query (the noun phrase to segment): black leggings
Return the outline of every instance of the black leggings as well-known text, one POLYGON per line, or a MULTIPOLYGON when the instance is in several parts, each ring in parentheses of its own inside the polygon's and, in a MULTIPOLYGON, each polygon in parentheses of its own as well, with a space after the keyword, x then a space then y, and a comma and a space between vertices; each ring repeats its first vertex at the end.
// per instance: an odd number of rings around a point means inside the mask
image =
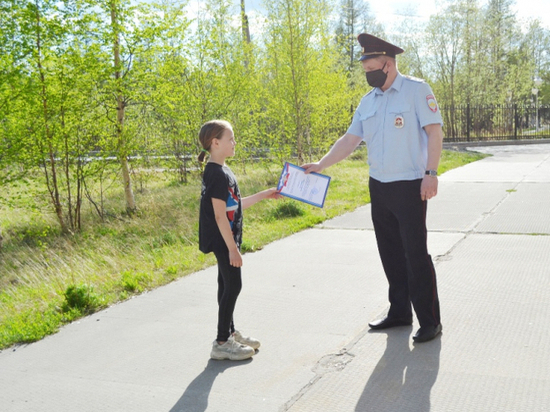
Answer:
POLYGON ((242 287, 241 268, 230 266, 228 249, 225 247, 214 251, 218 264, 218 301, 219 309, 218 314, 217 341, 227 341, 229 337, 235 330, 233 319, 233 314, 235 307, 237 298, 240 292, 242 287))

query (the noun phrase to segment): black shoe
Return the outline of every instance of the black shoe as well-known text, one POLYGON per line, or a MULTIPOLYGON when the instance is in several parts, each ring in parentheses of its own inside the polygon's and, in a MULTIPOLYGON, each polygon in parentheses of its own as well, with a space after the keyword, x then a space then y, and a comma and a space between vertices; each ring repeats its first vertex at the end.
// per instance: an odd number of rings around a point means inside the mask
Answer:
POLYGON ((408 326, 412 324, 412 319, 404 318, 394 318, 386 317, 369 323, 370 328, 373 329, 378 330, 390 328, 400 326, 408 326))
POLYGON ((413 337, 414 342, 424 342, 432 340, 439 334, 441 333, 442 329, 442 325, 440 324, 436 326, 429 326, 421 327, 416 333, 413 337))

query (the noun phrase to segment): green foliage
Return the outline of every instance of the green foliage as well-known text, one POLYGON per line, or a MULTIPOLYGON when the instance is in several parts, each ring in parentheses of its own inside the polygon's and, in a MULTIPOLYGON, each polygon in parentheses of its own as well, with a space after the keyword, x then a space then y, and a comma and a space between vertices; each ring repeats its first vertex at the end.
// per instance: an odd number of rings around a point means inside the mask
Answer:
POLYGON ((265 64, 271 75, 267 78, 266 114, 269 121, 265 130, 269 137, 266 141, 280 160, 287 159, 291 156, 297 156, 299 162, 318 156, 312 149, 324 152, 333 141, 342 134, 349 120, 350 95, 347 89, 347 80, 344 68, 339 65, 339 56, 331 40, 328 23, 332 9, 325 0, 276 0, 266 4, 267 12, 267 23, 265 32, 266 56, 265 64))
POLYGON ((61 308, 62 312, 68 315, 70 319, 94 312, 100 305, 100 298, 94 291, 93 286, 80 284, 82 285, 69 285, 64 293, 64 301, 61 308))
POLYGON ((290 201, 285 201, 279 203, 276 208, 272 209, 271 216, 275 219, 283 219, 291 217, 303 216, 306 213, 300 205, 299 203, 290 201))
POLYGON ((34 308, 18 312, 13 314, 8 318, 2 320, 2 324, 0 328, 0 348, 4 348, 12 345, 15 343, 30 343, 38 340, 57 331, 62 321, 62 315, 57 311, 49 309, 45 311, 37 310, 34 308))
POLYGON ((477 0, 452 1, 439 13, 431 17, 425 35, 426 50, 415 49, 417 55, 428 54, 431 72, 425 72, 432 83, 440 104, 448 106, 465 104, 480 105, 519 103, 530 103, 533 80, 536 76, 547 71, 549 60, 542 57, 541 52, 550 43, 550 33, 541 31, 540 26, 534 20, 526 34, 511 10, 512 0, 500 0, 490 1, 482 7, 477 0))
MULTIPOLYGON (((356 61, 358 50, 356 36, 361 30, 388 37, 407 49, 399 58, 402 72, 425 78, 432 84, 440 104, 498 104, 512 101, 529 102, 532 98, 533 77, 541 77, 539 104, 549 100, 550 34, 537 19, 522 25, 514 16, 510 0, 481 3, 477 0, 451 0, 425 26, 417 19, 402 19, 397 27, 383 27, 370 12, 368 3, 362 0, 342 0, 336 4, 323 0, 278 0, 266 2, 264 15, 257 18, 251 41, 244 35, 240 12, 231 0, 211 0, 201 2, 193 19, 186 2, 112 1, 83 0, 19 2, 14 0, 1 0, 0 70, 0 186, 40 173, 39 181, 62 233, 70 234, 82 230, 82 209, 89 202, 103 220, 114 213, 105 207, 106 188, 117 188, 127 201, 119 210, 127 209, 126 219, 133 216, 136 207, 134 190, 145 192, 155 172, 162 168, 168 179, 185 183, 197 176, 197 132, 201 124, 213 118, 224 118, 233 123, 240 149, 235 159, 243 173, 251 161, 298 159, 299 162, 317 158, 345 131, 361 96, 368 91, 361 66, 356 61)), ((0 202, 9 204, 15 200, 0 190, 0 202)))
POLYGON ((147 273, 143 272, 135 272, 126 270, 122 272, 121 277, 121 283, 124 290, 128 292, 139 293, 144 291, 150 284, 153 279, 151 275, 147 273))

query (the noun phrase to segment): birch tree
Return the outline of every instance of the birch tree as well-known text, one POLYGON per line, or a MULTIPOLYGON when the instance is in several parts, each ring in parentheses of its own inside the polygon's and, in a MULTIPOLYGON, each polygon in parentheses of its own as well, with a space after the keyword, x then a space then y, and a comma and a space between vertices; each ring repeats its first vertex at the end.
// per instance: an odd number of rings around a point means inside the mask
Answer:
POLYGON ((41 178, 62 232, 67 233, 80 229, 80 210, 82 199, 83 162, 79 161, 90 149, 90 136, 86 113, 93 112, 86 91, 89 80, 86 74, 92 72, 96 59, 92 59, 81 41, 90 22, 80 3, 68 1, 64 3, 46 0, 37 0, 23 3, 13 2, 10 9, 10 26, 16 28, 16 34, 12 33, 4 58, 10 61, 12 70, 2 88, 2 95, 8 103, 2 129, 6 155, 7 166, 4 170, 9 174, 15 170, 33 172, 37 166, 42 171, 41 178))
POLYGON ((330 40, 328 24, 331 9, 325 0, 277 0, 267 4, 267 24, 265 34, 266 62, 266 84, 268 92, 266 108, 270 122, 263 131, 274 137, 269 139, 274 144, 273 148, 282 158, 296 155, 299 162, 312 155, 311 148, 325 150, 328 142, 334 142, 334 134, 342 133, 343 125, 349 122, 349 96, 346 92, 345 76, 338 64, 338 56, 330 40))

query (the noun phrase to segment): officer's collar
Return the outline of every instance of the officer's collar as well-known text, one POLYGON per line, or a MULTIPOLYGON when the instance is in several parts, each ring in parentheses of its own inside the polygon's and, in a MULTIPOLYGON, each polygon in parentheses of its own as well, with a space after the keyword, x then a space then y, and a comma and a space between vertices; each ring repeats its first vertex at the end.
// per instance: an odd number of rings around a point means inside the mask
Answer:
MULTIPOLYGON (((403 81, 403 76, 399 73, 401 72, 397 71, 397 75, 392 84, 386 91, 387 92, 391 90, 391 89, 395 89, 396 91, 400 91, 403 81)), ((377 95, 381 95, 385 93, 380 88, 376 88, 376 93, 377 95)))

